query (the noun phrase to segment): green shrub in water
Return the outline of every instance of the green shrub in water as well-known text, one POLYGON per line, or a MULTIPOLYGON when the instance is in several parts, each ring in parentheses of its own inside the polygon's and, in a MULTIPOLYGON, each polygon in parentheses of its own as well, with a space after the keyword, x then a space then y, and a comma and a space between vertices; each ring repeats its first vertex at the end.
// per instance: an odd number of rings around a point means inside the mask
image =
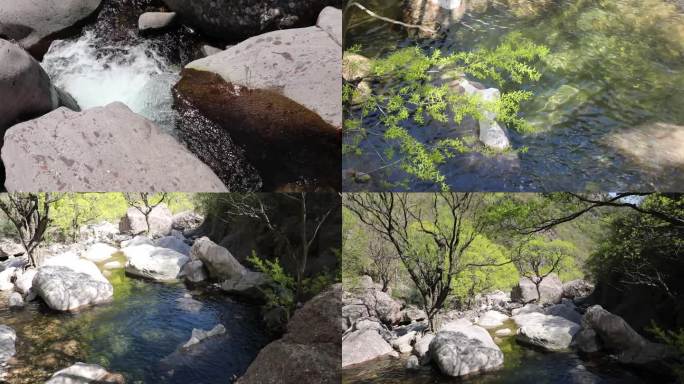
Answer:
MULTIPOLYGON (((534 66, 535 61, 548 55, 548 48, 533 43, 517 33, 510 33, 495 50, 482 49, 445 55, 438 49, 429 54, 416 47, 404 48, 372 63, 369 80, 392 79, 395 86, 381 94, 369 93, 362 104, 360 120, 346 119, 344 128, 348 139, 343 149, 345 154, 361 154, 358 146, 368 133, 363 124, 363 119, 372 113, 377 113, 384 128, 384 136, 387 141, 397 144, 397 148, 388 148, 384 153, 389 160, 399 156, 398 163, 405 172, 421 180, 435 182, 443 191, 448 189, 445 178, 438 167, 456 154, 473 150, 468 138, 443 138, 429 144, 421 142, 404 126, 408 121, 422 126, 432 120, 446 125, 451 121, 459 125, 466 117, 480 119, 484 110, 496 113, 497 120, 516 130, 524 132, 531 130, 531 126, 517 114, 521 103, 533 97, 530 91, 516 90, 504 91, 497 102, 484 101, 477 95, 462 94, 449 81, 462 78, 466 75, 479 80, 492 82, 503 88, 510 84, 521 85, 527 81, 538 81, 542 75, 534 66)), ((360 90, 348 82, 343 88, 343 103, 349 107, 362 97, 360 90)))

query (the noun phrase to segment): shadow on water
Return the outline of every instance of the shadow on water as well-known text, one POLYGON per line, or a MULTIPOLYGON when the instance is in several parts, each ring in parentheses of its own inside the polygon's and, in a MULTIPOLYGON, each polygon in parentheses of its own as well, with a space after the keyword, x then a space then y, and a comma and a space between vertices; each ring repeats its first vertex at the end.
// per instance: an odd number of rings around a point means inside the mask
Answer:
POLYGON ((270 340, 261 326, 258 308, 236 301, 218 292, 192 291, 180 283, 162 284, 126 276, 123 269, 103 271, 114 287, 115 294, 112 302, 73 313, 54 313, 39 300, 30 303, 22 310, 0 309, 0 322, 17 329, 17 349, 16 362, 10 369, 10 383, 29 383, 42 382, 53 373, 78 361, 99 364, 111 371, 123 374, 130 383, 227 383, 244 372, 260 350, 270 340), (186 350, 180 348, 190 337, 193 328, 210 329, 220 322, 225 326, 227 334, 210 339, 186 350))
MULTIPOLYGON (((474 153, 459 155, 440 167, 449 185, 460 190, 550 191, 557 190, 666 190, 684 187, 684 161, 676 151, 684 141, 684 112, 681 101, 684 97, 684 13, 672 3, 664 0, 633 1, 629 0, 551 0, 534 3, 543 5, 523 7, 524 1, 465 1, 469 4, 465 12, 452 12, 448 23, 439 18, 442 28, 438 35, 431 37, 419 36, 400 27, 376 20, 353 8, 349 12, 345 43, 347 47, 360 45, 361 53, 369 57, 383 57, 398 48, 417 45, 428 51, 440 48, 444 54, 482 47, 493 48, 509 33, 515 31, 537 43, 546 45, 552 53, 539 65, 543 75, 538 83, 527 86, 536 96, 522 106, 521 115, 537 129, 535 133, 524 135, 508 130, 513 148, 529 147, 528 152, 493 155, 474 153), (661 145, 669 146, 674 153, 670 158, 656 156, 661 145), (663 123, 676 128, 673 134, 659 128, 663 123)), ((372 132, 361 144, 362 155, 344 155, 343 168, 367 172, 374 171, 372 185, 355 184, 350 178, 345 180, 346 189, 437 189, 436 185, 413 180, 396 167, 380 168, 390 162, 382 158, 388 145, 382 136, 383 128, 377 125, 379 116, 370 114, 363 124, 372 132)), ((477 132, 473 121, 461 127, 430 122, 425 126, 405 124, 412 135, 425 143, 448 137, 463 137, 477 132)), ((388 17, 431 25, 423 16, 431 14, 420 7, 423 0, 411 0, 406 12, 401 0, 390 3, 368 0, 366 6, 388 17), (415 8, 422 10, 415 17, 410 10, 415 8)), ((390 81, 372 84, 375 91, 399 85, 390 81)), ((489 88, 496 84, 483 82, 489 88)))

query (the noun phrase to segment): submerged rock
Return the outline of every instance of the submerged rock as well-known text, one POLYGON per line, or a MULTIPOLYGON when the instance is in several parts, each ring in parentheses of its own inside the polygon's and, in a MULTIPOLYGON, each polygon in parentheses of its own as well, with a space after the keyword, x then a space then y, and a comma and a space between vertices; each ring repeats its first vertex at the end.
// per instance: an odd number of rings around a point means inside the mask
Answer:
POLYGON ((109 259, 112 255, 118 251, 118 249, 107 244, 101 243, 96 243, 88 248, 86 252, 82 255, 86 259, 95 262, 100 262, 109 259))
POLYGON ((339 319, 341 303, 341 284, 336 284, 318 295, 309 301, 300 309, 296 311, 288 324, 288 331, 281 339, 271 343, 261 350, 246 372, 236 383, 241 384, 256 384, 269 383, 290 384, 309 383, 336 384, 341 382, 341 355, 340 342, 342 335, 342 329, 339 319))
POLYGON ((159 281, 167 281, 176 280, 179 276, 181 269, 189 260, 188 256, 179 253, 170 249, 152 246, 143 244, 136 246, 123 248, 123 252, 127 259, 125 267, 125 272, 135 275, 159 281))
POLYGON ((244 39, 267 31, 313 25, 319 13, 326 6, 330 5, 341 7, 341 0, 302 0, 294 2, 287 0, 235 0, 225 3, 207 0, 163 0, 166 5, 181 16, 185 22, 204 33, 215 38, 234 40, 244 39))
POLYGON ((0 380, 3 380, 4 373, 4 367, 11 358, 15 355, 16 351, 15 347, 16 339, 16 334, 15 330, 8 326, 0 324, 0 380))
MULTIPOLYGON (((58 107, 58 99, 56 91, 52 85, 49 77, 37 61, 19 46, 8 41, 0 39, 0 93, 0 132, 3 132, 14 124, 35 118, 49 112, 58 107)), ((3 4, 9 2, 13 4, 13 0, 0 0, 0 36, 2 36, 1 30, 3 26, 2 22, 3 4)))
POLYGON ((150 191, 226 191, 225 187, 212 171, 171 136, 162 132, 160 128, 144 118, 134 113, 123 104, 116 102, 104 107, 92 108, 79 113, 60 108, 39 118, 16 125, 7 131, 2 153, 6 174, 5 186, 10 191, 40 190, 61 191, 95 191, 112 190, 133 192, 150 191))
POLYGON ((431 359, 439 368, 443 374, 455 377, 494 370, 502 366, 504 361, 504 357, 502 352, 485 329, 474 325, 469 325, 450 330, 438 332, 429 347, 431 359))
POLYGON ((182 78, 174 88, 177 108, 185 109, 194 108, 224 131, 224 138, 215 143, 216 132, 190 129, 184 133, 181 126, 181 136, 194 153, 202 154, 214 160, 203 159, 207 163, 226 168, 231 164, 221 164, 220 153, 211 147, 232 139, 245 150, 245 156, 258 171, 264 182, 264 190, 274 190, 280 187, 292 188, 303 181, 312 183, 313 188, 339 188, 340 150, 342 117, 341 106, 341 47, 326 30, 327 26, 277 31, 249 39, 224 51, 188 64, 182 72, 182 78))
POLYGON ((480 89, 467 80, 463 79, 456 83, 467 95, 478 95, 484 103, 481 109, 482 118, 479 121, 479 139, 486 147, 502 150, 510 147, 510 142, 504 129, 496 121, 496 114, 491 111, 490 105, 499 101, 500 97, 500 92, 497 88, 480 89))
POLYGON ((39 268, 37 273, 33 281, 33 289, 45 302, 51 309, 62 311, 69 311, 81 308, 86 306, 98 304, 110 301, 113 295, 113 286, 102 277, 102 280, 96 279, 85 273, 78 272, 63 266, 44 266, 39 268))
POLYGON ((199 329, 193 329, 191 337, 183 346, 183 348, 188 348, 197 344, 198 344, 206 339, 216 336, 226 334, 226 328, 221 324, 217 324, 215 327, 207 331, 199 329))
POLYGON ((107 371, 99 365, 76 362, 78 363, 57 372, 44 384, 122 384, 126 382, 123 375, 111 373, 107 371))
POLYGON ((16 40, 24 48, 31 51, 35 56, 40 57, 48 48, 51 41, 57 37, 59 32, 64 32, 87 18, 99 9, 101 0, 40 0, 30 1, 0 0, 0 35, 16 40))

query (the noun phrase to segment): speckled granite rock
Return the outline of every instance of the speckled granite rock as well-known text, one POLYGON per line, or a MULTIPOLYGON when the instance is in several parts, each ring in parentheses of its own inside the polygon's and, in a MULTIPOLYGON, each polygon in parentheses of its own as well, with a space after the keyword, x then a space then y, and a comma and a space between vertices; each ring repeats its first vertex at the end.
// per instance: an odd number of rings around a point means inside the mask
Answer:
POLYGON ((123 103, 113 103, 103 107, 93 108, 79 113, 60 108, 39 118, 16 125, 6 132, 2 155, 6 173, 5 187, 10 191, 121 191, 125 192, 156 191, 226 191, 225 187, 212 171, 172 137, 162 132, 159 127, 131 111, 123 103))

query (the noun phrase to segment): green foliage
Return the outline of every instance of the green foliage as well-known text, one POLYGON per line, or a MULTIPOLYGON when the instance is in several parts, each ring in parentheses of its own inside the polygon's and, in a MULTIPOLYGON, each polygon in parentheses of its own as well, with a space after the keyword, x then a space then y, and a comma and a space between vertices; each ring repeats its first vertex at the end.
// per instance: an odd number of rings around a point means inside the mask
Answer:
POLYGON ((59 200, 53 204, 51 215, 52 224, 58 232, 74 241, 80 227, 87 224, 104 221, 116 221, 126 213, 127 205, 121 193, 67 193, 59 200))
POLYGON ((654 322, 652 322, 650 328, 646 329, 650 332, 660 341, 672 347, 679 355, 679 362, 670 364, 670 366, 679 382, 684 382, 684 329, 675 330, 665 330, 661 328, 654 322))
POLYGON ((508 257, 505 248, 492 242, 484 236, 478 236, 466 252, 462 260, 463 265, 473 265, 465 269, 457 275, 452 283, 452 296, 460 303, 469 306, 476 295, 493 291, 498 289, 507 291, 518 282, 519 275, 512 263, 507 263, 508 257), (486 266, 479 266, 485 264, 495 264, 486 266))
MULTIPOLYGON (((428 54, 416 47, 405 48, 394 52, 385 58, 374 61, 371 68, 371 77, 378 80, 391 77, 394 86, 384 90, 382 94, 371 94, 361 106, 361 122, 351 119, 353 123, 345 124, 345 134, 348 138, 343 152, 359 154, 358 146, 368 134, 361 123, 365 117, 372 113, 378 113, 384 129, 384 136, 390 143, 396 143, 401 169, 420 180, 434 182, 443 190, 449 190, 439 167, 456 154, 474 150, 461 138, 443 138, 427 144, 418 139, 404 126, 409 122, 422 126, 434 121, 443 124, 461 124, 466 117, 481 119, 485 110, 495 113, 497 120, 520 132, 528 132, 532 127, 517 115, 522 102, 531 98, 532 92, 519 90, 504 92, 499 100, 493 102, 484 100, 476 94, 462 93, 444 81, 461 78, 466 74, 480 80, 493 82, 502 87, 512 84, 521 85, 527 81, 538 81, 541 75, 532 64, 549 53, 547 48, 537 45, 515 33, 510 33, 496 49, 488 50, 483 48, 468 52, 457 52, 445 57, 439 49, 428 54)), ((343 92, 343 102, 350 105, 359 91, 350 84, 345 84, 343 92)))
POLYGON ((247 259, 257 271, 266 274, 273 282, 274 287, 263 288, 263 292, 266 298, 266 307, 269 308, 279 306, 291 310, 294 306, 294 296, 295 280, 285 272, 280 264, 279 259, 272 261, 266 259, 262 259, 257 256, 254 250, 251 255, 247 259))

